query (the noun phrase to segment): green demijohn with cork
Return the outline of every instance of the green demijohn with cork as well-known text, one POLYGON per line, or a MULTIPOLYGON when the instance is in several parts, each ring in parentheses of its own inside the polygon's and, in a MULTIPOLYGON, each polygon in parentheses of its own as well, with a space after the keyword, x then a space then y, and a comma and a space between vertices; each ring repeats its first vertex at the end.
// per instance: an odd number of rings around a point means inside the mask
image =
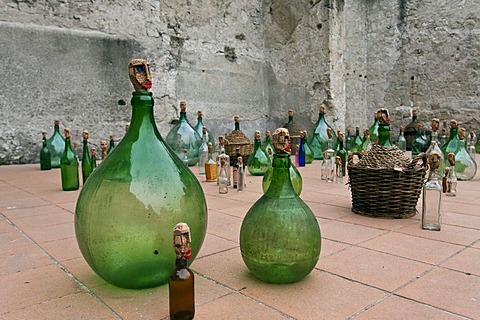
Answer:
POLYGON ((290 178, 290 168, 291 164, 290 155, 286 150, 288 143, 288 129, 280 128, 273 133, 273 145, 275 152, 272 164, 273 168, 273 176, 270 186, 263 196, 253 205, 247 213, 242 223, 240 233, 240 247, 243 260, 250 271, 258 278, 263 281, 273 283, 290 283, 299 281, 309 274, 315 266, 319 258, 321 246, 321 238, 319 225, 311 209, 299 198, 292 185, 290 178))
POLYGON ((124 288, 139 289, 153 287, 167 283, 171 271, 175 266, 175 256, 171 248, 171 231, 180 220, 188 224, 192 233, 191 262, 198 253, 205 237, 207 224, 207 208, 204 193, 197 179, 164 141, 156 126, 153 111, 154 100, 150 91, 151 79, 148 61, 141 59, 133 59, 128 66, 130 79, 135 89, 131 100, 132 108, 132 117, 129 130, 119 144, 91 174, 83 187, 78 199, 75 214, 75 230, 78 244, 86 261, 95 272, 109 283, 124 288))

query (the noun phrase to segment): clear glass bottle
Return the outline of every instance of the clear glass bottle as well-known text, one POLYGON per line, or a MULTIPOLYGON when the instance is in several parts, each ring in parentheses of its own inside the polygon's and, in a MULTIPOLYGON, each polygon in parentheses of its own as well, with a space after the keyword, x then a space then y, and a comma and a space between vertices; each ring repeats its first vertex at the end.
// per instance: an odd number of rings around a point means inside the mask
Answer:
POLYGON ((476 152, 475 145, 477 140, 475 132, 471 129, 468 135, 467 140, 467 148, 469 153, 474 160, 475 160, 475 156, 476 152))
POLYGON ((199 174, 204 175, 205 173, 205 165, 208 160, 208 152, 209 154, 208 147, 208 143, 207 128, 204 126, 202 129, 202 137, 201 144, 199 148, 199 154, 198 169, 199 174))
POLYGON ((439 180, 440 176, 438 171, 441 159, 439 154, 434 151, 428 156, 429 172, 429 176, 423 187, 422 194, 422 229, 439 231, 441 228, 441 203, 442 187, 439 180))
POLYGON ((175 267, 171 273, 168 280, 169 286, 169 314, 171 320, 186 320, 193 319, 195 314, 195 301, 194 278, 194 273, 187 267, 187 259, 191 259, 190 238, 190 231, 188 225, 185 223, 178 223, 175 227, 173 233, 173 242, 176 258, 175 267))
POLYGON ((220 194, 224 194, 228 193, 229 179, 227 173, 227 158, 225 157, 225 153, 220 155, 220 159, 219 161, 220 167, 217 179, 218 181, 219 188, 219 192, 220 194))
POLYGON ((440 157, 440 161, 438 170, 439 172, 440 173, 444 171, 446 164, 445 159, 443 153, 435 140, 432 140, 430 144, 430 147, 427 149, 426 154, 427 156, 434 152, 438 153, 440 157))
POLYGON ((83 139, 82 162, 82 179, 84 185, 91 172, 92 172, 92 165, 90 151, 88 145, 89 134, 88 130, 83 130, 82 135, 83 139))
POLYGON ((245 182, 245 171, 243 161, 243 157, 239 156, 237 159, 238 164, 237 179, 237 191, 239 192, 243 191, 246 185, 245 182))
POLYGON ((418 111, 415 109, 412 110, 412 115, 411 122, 407 124, 405 128, 405 132, 404 133, 406 141, 406 150, 408 151, 412 151, 412 145, 413 141, 417 138, 418 134, 417 130, 418 128, 418 120, 417 122, 418 115, 418 111))
POLYGON ((458 139, 457 148, 455 151, 455 170, 458 180, 465 181, 471 180, 475 177, 477 169, 477 165, 475 161, 467 150, 466 147, 466 143, 465 139, 466 135, 466 131, 463 127, 458 130, 458 139))
MULTIPOLYGON (((314 159, 323 160, 324 152, 327 148, 328 139, 327 128, 329 128, 334 132, 331 127, 326 121, 325 116, 325 106, 326 105, 322 104, 319 109, 319 118, 315 124, 309 135, 311 139, 309 143, 310 148, 314 154, 314 159)), ((332 146, 335 151, 337 144, 337 136, 333 132, 332 141, 333 145, 332 146)))
POLYGON ((179 158, 183 158, 183 150, 187 149, 188 159, 188 165, 193 166, 197 164, 199 160, 199 148, 201 144, 201 136, 197 132, 188 122, 186 112, 187 105, 185 101, 180 101, 180 118, 178 123, 171 129, 167 135, 166 140, 167 144, 172 148, 179 158))
POLYGON ((79 190, 79 176, 78 159, 71 145, 70 132, 71 131, 67 128, 64 129, 65 139, 65 145, 63 154, 60 163, 61 175, 62 189, 65 191, 79 190))
POLYGON ((289 133, 283 127, 274 131, 272 142, 276 152, 273 161, 273 178, 270 186, 267 191, 248 211, 242 223, 240 231, 240 247, 243 260, 250 271, 260 280, 271 283, 289 283, 301 280, 313 270, 319 258, 321 246, 321 237, 319 225, 312 211, 294 191, 289 174, 291 165, 290 155, 285 150, 288 143, 284 137, 289 133))
POLYGON ((335 151, 333 145, 333 130, 330 128, 328 128, 327 131, 328 136, 327 147, 325 151, 324 152, 323 160, 325 164, 325 177, 327 182, 333 182, 335 174, 334 175, 335 169, 335 151))
POLYGON ((236 151, 235 156, 232 157, 232 178, 233 188, 237 189, 238 180, 237 182, 238 174, 238 167, 239 169, 238 157, 241 157, 240 151, 240 147, 236 147, 236 151))
POLYGON ((447 182, 446 195, 449 196, 456 196, 457 190, 457 186, 458 180, 455 169, 455 154, 453 153, 449 153, 447 157, 448 159, 449 167, 445 168, 446 173, 446 184, 447 182))
POLYGON ((46 134, 47 134, 44 130, 42 133, 42 147, 40 151, 40 169, 43 170, 51 170, 51 157, 50 152, 47 145, 47 141, 46 134))
POLYGON ((254 176, 263 176, 271 166, 271 161, 267 154, 262 150, 261 146, 261 142, 260 131, 256 130, 255 132, 254 147, 253 153, 249 155, 247 163, 247 167, 250 174, 254 176))
POLYGON ((404 136, 404 128, 402 125, 400 128, 400 132, 396 142, 397 147, 402 151, 406 152, 406 140, 404 136))
POLYGON ((132 95, 132 117, 129 130, 113 152, 92 173, 83 187, 78 198, 75 214, 75 229, 78 245, 86 261, 95 272, 108 282, 122 288, 138 289, 154 287, 167 283, 171 271, 174 267, 175 256, 171 249, 171 235, 173 227, 181 220, 189 225, 191 232, 192 261, 199 252, 206 234, 208 215, 206 200, 201 186, 196 177, 164 141, 155 123, 153 95, 148 90, 151 86, 148 61, 136 59, 129 64, 129 74, 135 89, 132 95))
POLYGON ((344 178, 343 169, 343 163, 341 158, 339 157, 341 156, 336 156, 335 159, 335 183, 338 184, 343 184, 343 176, 344 178))
POLYGON ((54 130, 52 135, 47 141, 47 146, 49 150, 51 157, 51 168, 60 168, 60 161, 64 151, 65 143, 65 139, 61 134, 59 129, 60 121, 58 120, 54 120, 54 130))
POLYGON ((220 150, 216 160, 217 164, 217 185, 219 182, 218 180, 220 176, 221 166, 221 162, 220 164, 221 157, 225 157, 225 162, 224 167, 226 172, 227 180, 227 186, 231 186, 231 178, 230 157, 229 155, 225 153, 224 141, 223 137, 219 137, 220 150))

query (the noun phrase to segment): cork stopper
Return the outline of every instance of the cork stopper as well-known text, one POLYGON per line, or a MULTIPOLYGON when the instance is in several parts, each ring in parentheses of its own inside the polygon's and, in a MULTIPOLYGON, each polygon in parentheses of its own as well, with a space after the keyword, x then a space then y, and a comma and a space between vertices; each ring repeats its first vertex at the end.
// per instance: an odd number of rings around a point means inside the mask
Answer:
POLYGON ((239 168, 243 163, 243 157, 239 156, 238 158, 237 156, 237 162, 238 160, 239 168))
POLYGON ((428 156, 428 163, 429 165, 431 170, 435 170, 439 168, 441 159, 439 154, 435 151, 432 151, 428 156))
POLYGON ((377 112, 377 116, 379 121, 379 123, 384 124, 390 124, 390 117, 388 109, 384 108, 379 108, 377 112))
POLYGON ((266 130, 265 133, 265 137, 268 137, 266 138, 271 137, 271 132, 268 130, 266 130))
POLYGON ((180 108, 181 112, 184 112, 185 114, 186 110, 186 101, 180 101, 180 108))
POLYGON ((202 118, 203 114, 202 115, 202 111, 198 110, 200 111, 197 111, 197 116, 198 118, 202 118))
POLYGON ((204 126, 202 128, 202 133, 204 136, 207 132, 207 128, 208 127, 204 126))
POLYGON ((60 124, 60 121, 57 119, 54 120, 54 125, 57 126, 61 125, 60 124))
POLYGON ((450 165, 451 166, 455 166, 456 161, 455 158, 455 154, 451 152, 450 152, 447 157, 447 160, 450 165))
POLYGON ((66 128, 64 130, 64 134, 66 139, 70 139, 71 137, 70 133, 70 129, 66 128))
POLYGON ((400 126, 400 132, 403 133, 405 129, 404 126, 400 126))
POLYGON ((152 81, 149 64, 148 60, 142 59, 134 59, 130 61, 128 67, 129 77, 136 92, 137 91, 147 91, 151 89, 152 85, 152 81))
POLYGON ((235 115, 234 117, 234 121, 235 123, 239 123, 240 121, 240 116, 239 115, 235 115))
POLYGON ((191 243, 190 231, 188 225, 185 223, 179 223, 174 227, 173 234, 173 243, 176 256, 177 259, 189 259, 191 256, 190 241, 191 243))
POLYGON ((258 131, 257 129, 254 133, 254 137, 255 139, 259 139, 260 141, 261 137, 259 129, 258 131))
POLYGON ((450 122, 450 128, 454 129, 457 128, 458 128, 458 122, 454 119, 453 118, 450 122))
POLYGON ((211 153, 213 152, 213 146, 212 142, 208 142, 207 144, 208 152, 211 153))
POLYGON ((465 128, 464 127, 460 127, 458 130, 458 137, 460 140, 464 140, 466 138, 467 132, 465 128))
POLYGON ((322 103, 319 108, 319 113, 325 113, 325 108, 326 110, 325 106, 326 105, 322 103))
POLYGON ((412 112, 412 116, 416 117, 418 114, 418 110, 417 109, 413 109, 412 112))
POLYGON ((96 149, 97 148, 93 147, 90 149, 91 156, 96 157, 97 154, 96 149))
POLYGON ((272 143, 273 147, 278 154, 288 154, 287 147, 288 149, 289 143, 289 133, 288 129, 284 128, 277 128, 274 132, 272 138, 272 143))
POLYGON ((125 132, 127 132, 128 131, 130 126, 130 122, 127 122, 125 125, 125 132))
POLYGON ((359 132, 360 131, 360 127, 356 126, 355 128, 356 132, 359 132))
POLYGON ((47 132, 46 131, 42 131, 42 140, 46 140, 47 138, 47 132))
POLYGON ((88 129, 87 131, 86 129, 82 131, 82 136, 84 140, 88 140, 89 138, 89 134, 88 129))
POLYGON ((294 110, 292 109, 288 109, 288 116, 293 116, 294 110))
POLYGON ((343 131, 342 133, 339 129, 337 133, 337 134, 339 141, 343 141, 345 137, 343 133, 343 131))
POLYGON ((327 133, 328 139, 332 139, 333 135, 332 130, 331 128, 327 128, 327 133))
POLYGON ((109 137, 110 142, 114 142, 114 137, 115 136, 111 135, 109 137))
POLYGON ((342 165, 342 160, 340 156, 336 156, 335 159, 335 163, 338 165, 342 165))

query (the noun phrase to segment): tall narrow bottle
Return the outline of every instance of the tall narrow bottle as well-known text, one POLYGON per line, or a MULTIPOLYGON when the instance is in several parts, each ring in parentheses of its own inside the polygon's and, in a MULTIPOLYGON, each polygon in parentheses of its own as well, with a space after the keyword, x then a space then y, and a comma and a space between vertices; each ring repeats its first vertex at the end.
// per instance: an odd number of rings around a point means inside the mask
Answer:
POLYGON ((201 137, 195 130, 188 122, 186 112, 187 105, 185 101, 180 101, 180 118, 178 123, 171 129, 167 135, 166 140, 167 144, 172 148, 179 158, 183 158, 183 150, 187 149, 188 163, 189 166, 193 166, 198 163, 199 149, 201 142, 201 137))
POLYGON ((402 125, 400 128, 400 132, 396 142, 397 147, 402 151, 406 152, 406 140, 404 136, 404 128, 402 125))
POLYGON ((101 159, 104 160, 106 159, 108 152, 107 154, 108 146, 108 142, 106 140, 102 140, 100 141, 101 155, 101 159))
POLYGON ((243 157, 239 156, 237 159, 238 163, 237 180, 237 191, 239 192, 243 191, 246 185, 245 182, 245 171, 243 161, 243 157))
POLYGON ((335 159, 335 177, 334 179, 336 184, 343 184, 343 176, 344 176, 343 172, 343 168, 342 159, 339 157, 341 156, 336 156, 335 159))
POLYGON ((274 172, 272 182, 265 194, 249 209, 242 223, 240 231, 240 248, 243 260, 250 271, 260 280, 272 283, 289 283, 301 280, 313 270, 319 258, 321 246, 321 238, 319 225, 312 211, 294 191, 289 175, 291 163, 290 156, 285 150, 288 143, 285 138, 288 134, 288 130, 281 128, 274 131, 272 142, 276 152, 272 163, 274 172))
POLYGON ((247 167, 250 174, 256 176, 263 176, 271 166, 270 158, 268 156, 261 148, 261 142, 260 131, 256 130, 254 138, 254 148, 253 153, 249 155, 247 163, 247 167))
POLYGON ((298 164, 300 167, 304 167, 306 164, 306 158, 305 141, 305 137, 302 130, 302 132, 300 134, 300 143, 298 151, 298 164))
POLYGON ((382 116, 378 114, 378 111, 376 111, 374 115, 374 121, 372 125, 370 126, 369 131, 370 135, 370 139, 373 145, 374 145, 378 144, 379 130, 379 115, 380 117, 382 116))
POLYGON ((472 158, 475 160, 476 149, 475 148, 475 144, 477 140, 475 132, 472 130, 470 130, 470 131, 467 138, 467 149, 472 158))
POLYGON ((219 181, 222 164, 221 163, 221 157, 225 158, 224 164, 223 165, 225 170, 225 174, 227 178, 227 186, 230 186, 232 181, 231 175, 230 160, 230 156, 225 152, 224 141, 223 137, 219 137, 220 150, 216 160, 217 164, 217 184, 219 184, 219 181))
POLYGON ((271 134, 269 130, 268 129, 265 133, 265 143, 263 149, 270 159, 270 161, 272 161, 274 153, 274 150, 271 144, 271 134))
MULTIPOLYGON (((346 176, 346 166, 348 159, 348 153, 344 146, 344 134, 340 131, 338 131, 337 134, 339 141, 339 149, 336 155, 340 158, 341 164, 342 177, 346 176)), ((338 163, 338 159, 337 158, 336 163, 338 163)))
POLYGON ((390 118, 388 110, 384 108, 382 108, 377 111, 378 117, 379 115, 378 132, 378 145, 386 147, 391 147, 392 145, 390 139, 390 118))
POLYGON ((176 257, 175 268, 170 274, 168 284, 169 282, 169 312, 171 320, 186 320, 193 319, 195 314, 195 300, 194 279, 194 275, 187 265, 187 259, 191 258, 190 240, 191 242, 189 226, 185 223, 178 223, 175 227, 173 233, 173 244, 176 257))
POLYGON ((46 133, 44 130, 42 133, 42 147, 40 151, 40 169, 43 170, 50 170, 51 168, 51 155, 47 145, 46 133))
POLYGON ((447 172, 446 176, 446 180, 447 186, 445 192, 447 196, 456 196, 457 190, 457 181, 458 181, 455 169, 455 154, 453 153, 449 153, 447 157, 448 158, 447 160, 449 164, 449 167, 445 168, 446 173, 447 172))
POLYGON ((92 173, 96 168, 97 166, 97 154, 95 146, 90 149, 91 159, 91 169, 92 173))
POLYGON ((47 146, 50 152, 51 158, 51 168, 60 168, 60 161, 64 151, 65 143, 65 139, 61 134, 59 129, 60 121, 58 120, 54 120, 54 131, 51 137, 47 141, 47 146))
POLYGON ((150 89, 152 84, 149 63, 143 59, 133 59, 128 66, 129 77, 134 87, 131 100, 132 114, 129 130, 114 150, 92 173, 83 187, 78 198, 75 214, 75 230, 78 244, 84 258, 91 268, 106 281, 118 287, 133 289, 151 288, 168 283, 170 272, 175 266, 175 258, 172 248, 171 236, 173 227, 180 221, 187 223, 191 231, 192 261, 199 252, 206 234, 208 215, 206 199, 198 179, 164 141, 156 125, 154 113, 154 98, 150 89))
POLYGON ((305 159, 306 164, 310 164, 312 163, 314 159, 314 155, 313 152, 309 146, 307 142, 308 140, 308 135, 307 130, 303 130, 304 141, 305 153, 305 159))
POLYGON ((91 156, 89 151, 88 142, 89 134, 88 130, 83 130, 82 134, 83 140, 82 162, 82 174, 83 184, 84 184, 91 173, 93 169, 92 167, 91 156))
POLYGON ((220 157, 219 164, 220 166, 218 175, 217 180, 218 180, 219 192, 220 194, 224 194, 228 193, 228 186, 230 185, 229 178, 227 174, 227 159, 225 156, 225 154, 221 154, 220 157))
MULTIPOLYGON (((203 122, 203 115, 202 111, 198 111, 197 114, 197 123, 194 128, 195 130, 201 138, 203 135, 203 128, 205 125, 203 122)), ((207 129, 206 133, 206 137, 207 145, 209 141, 210 142, 214 145, 215 141, 214 137, 208 129, 207 129)))
POLYGON ((411 122, 406 125, 404 134, 406 139, 406 150, 408 151, 412 151, 412 145, 413 141, 417 138, 417 132, 418 124, 417 120, 418 116, 418 111, 415 109, 412 110, 412 115, 411 122))
POLYGON ((434 230, 439 231, 441 228, 441 203, 442 187, 439 180, 440 176, 438 171, 441 159, 439 154, 434 151, 428 156, 429 172, 428 180, 424 184, 422 194, 422 228, 428 230, 434 230))
POLYGON ((202 137, 201 144, 199 148, 199 159, 198 164, 199 174, 203 175, 204 173, 205 175, 205 165, 208 160, 208 143, 207 128, 204 126, 202 129, 202 137))
POLYGON ((115 136, 111 135, 109 137, 109 146, 107 150, 107 155, 109 155, 115 148, 115 142, 114 137, 115 136))
POLYGON ((322 104, 319 109, 319 118, 311 131, 310 137, 311 139, 309 143, 310 147, 314 154, 314 159, 323 160, 324 152, 327 148, 328 139, 327 128, 331 129, 333 133, 332 140, 333 145, 332 146, 335 151, 337 144, 337 138, 333 130, 330 126, 325 119, 325 106, 326 105, 322 104))
POLYGON ((70 138, 70 130, 67 128, 64 129, 65 139, 65 146, 63 154, 60 162, 61 176, 62 187, 64 191, 68 191, 77 190, 79 187, 79 175, 78 160, 77 156, 73 150, 71 145, 70 138))
POLYGON ((354 152, 361 152, 362 150, 361 146, 362 144, 362 140, 360 136, 360 128, 358 127, 356 127, 355 136, 351 144, 349 151, 354 152))
POLYGON ((327 147, 324 152, 324 155, 323 160, 325 163, 325 172, 326 176, 325 177, 328 183, 329 182, 333 182, 334 180, 335 164, 335 151, 333 145, 333 131, 330 127, 327 130, 328 139, 327 143, 327 147))

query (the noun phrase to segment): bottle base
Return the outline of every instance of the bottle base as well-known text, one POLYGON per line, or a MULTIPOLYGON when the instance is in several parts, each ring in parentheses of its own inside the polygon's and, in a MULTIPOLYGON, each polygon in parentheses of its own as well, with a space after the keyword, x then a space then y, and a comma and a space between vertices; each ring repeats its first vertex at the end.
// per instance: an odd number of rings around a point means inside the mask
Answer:
POLYGON ((422 225, 422 229, 432 231, 440 231, 441 229, 439 225, 433 224, 424 224, 426 225, 422 225))

